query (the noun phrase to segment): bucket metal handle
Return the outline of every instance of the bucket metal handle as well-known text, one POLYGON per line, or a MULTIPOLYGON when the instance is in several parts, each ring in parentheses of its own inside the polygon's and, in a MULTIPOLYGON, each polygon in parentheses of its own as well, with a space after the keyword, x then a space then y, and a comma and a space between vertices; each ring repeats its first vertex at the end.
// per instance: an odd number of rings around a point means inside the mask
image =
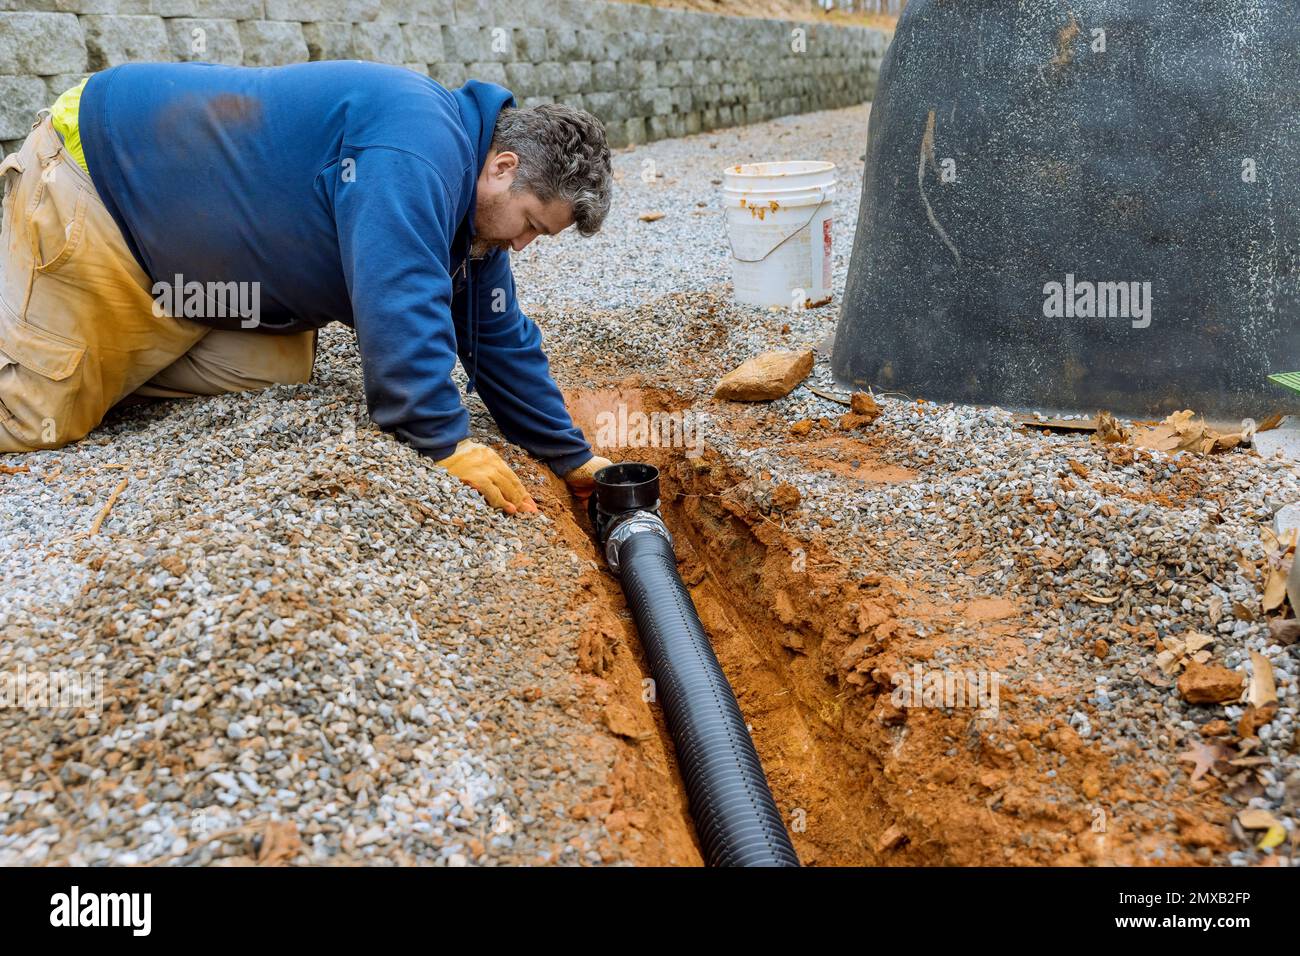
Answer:
POLYGON ((824 190, 820 201, 814 208, 808 219, 797 229, 779 240, 774 246, 761 256, 754 258, 743 258, 737 255, 730 232, 729 217, 724 213, 724 225, 727 235, 729 246, 733 260, 745 263, 753 263, 762 262, 775 252, 788 241, 796 236, 809 226, 818 213, 829 201, 824 190))

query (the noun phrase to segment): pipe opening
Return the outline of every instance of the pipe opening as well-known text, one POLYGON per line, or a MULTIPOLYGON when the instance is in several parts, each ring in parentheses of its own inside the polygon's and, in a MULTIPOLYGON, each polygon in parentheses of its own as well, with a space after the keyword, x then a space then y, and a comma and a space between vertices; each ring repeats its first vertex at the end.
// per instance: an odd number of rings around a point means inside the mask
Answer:
POLYGON ((652 510, 657 507, 659 499, 659 470, 651 464, 628 462, 608 466, 595 473, 595 496, 598 508, 610 514, 634 510, 652 510))

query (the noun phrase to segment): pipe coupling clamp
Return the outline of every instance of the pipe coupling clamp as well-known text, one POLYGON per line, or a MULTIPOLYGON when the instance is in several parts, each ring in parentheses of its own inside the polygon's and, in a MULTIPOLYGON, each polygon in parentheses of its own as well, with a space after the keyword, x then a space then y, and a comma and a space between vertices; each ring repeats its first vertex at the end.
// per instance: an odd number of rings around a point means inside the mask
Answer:
POLYGON ((607 533, 605 544, 605 555, 611 571, 616 575, 620 574, 619 551, 620 545, 636 533, 649 532, 658 534, 671 544, 673 538, 661 518, 653 512, 638 510, 621 517, 614 523, 607 533))

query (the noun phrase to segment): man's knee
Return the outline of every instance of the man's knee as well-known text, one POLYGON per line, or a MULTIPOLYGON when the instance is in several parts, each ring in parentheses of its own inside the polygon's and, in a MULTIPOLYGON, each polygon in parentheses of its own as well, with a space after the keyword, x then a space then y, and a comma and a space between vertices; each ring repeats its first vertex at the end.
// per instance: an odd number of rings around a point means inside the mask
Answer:
POLYGON ((262 362, 254 368, 267 387, 278 384, 304 384, 310 382, 313 374, 317 334, 316 329, 304 332, 285 335, 260 335, 266 346, 261 352, 262 362))
POLYGON ((314 363, 316 332, 312 330, 285 335, 265 334, 251 331, 213 330, 206 335, 182 357, 155 376, 137 393, 161 397, 195 395, 213 395, 266 388, 282 384, 302 384, 310 381, 314 363))

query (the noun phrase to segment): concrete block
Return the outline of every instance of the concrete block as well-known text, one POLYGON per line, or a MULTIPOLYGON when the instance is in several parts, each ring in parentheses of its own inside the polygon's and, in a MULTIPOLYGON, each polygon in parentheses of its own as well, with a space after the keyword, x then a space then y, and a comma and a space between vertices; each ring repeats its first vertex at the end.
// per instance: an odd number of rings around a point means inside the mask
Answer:
POLYGON ((87 66, 93 72, 124 63, 144 61, 164 62, 173 60, 170 41, 164 22, 160 17, 140 15, 116 16, 87 15, 80 18, 81 27, 84 31, 87 51, 87 66))
POLYGON ((470 64, 467 69, 470 78, 493 83, 503 86, 507 86, 507 78, 504 64, 493 61, 481 61, 470 64))
POLYGON ((603 61, 593 64, 593 86, 595 91, 615 91, 621 88, 621 84, 618 66, 614 61, 603 61))
POLYGON ((146 14, 153 14, 167 18, 199 17, 198 0, 151 0, 147 9, 129 11, 120 9, 114 12, 122 13, 127 12, 146 14))
POLYGON ((640 144, 646 142, 646 135, 645 120, 640 116, 629 118, 625 124, 625 134, 624 139, 630 145, 640 144))
POLYGON ((566 61, 578 55, 578 35, 576 30, 565 26, 547 28, 547 40, 550 57, 562 61, 566 61))
POLYGON ((50 105, 53 101, 45 84, 40 78, 31 76, 0 76, 0 139, 20 139, 26 137, 38 111, 50 105))
POLYGON ((530 27, 545 28, 561 22, 560 14, 556 0, 529 0, 518 12, 522 27, 530 27))
POLYGON ((60 95, 78 85, 89 75, 85 72, 58 74, 41 78, 45 84, 49 95, 49 101, 51 105, 60 95))
POLYGON ((639 60, 637 63, 637 85, 643 88, 649 88, 658 85, 658 66, 654 60, 639 60))
POLYGON ((603 3, 590 0, 556 0, 560 21, 580 29, 590 29, 595 27, 597 10, 603 3))
POLYGON ((244 64, 250 66, 275 66, 309 61, 309 54, 301 23, 269 20, 265 21, 246 21, 239 24, 240 37, 244 52, 244 64))
POLYGON ((519 99, 543 92, 538 83, 538 70, 532 63, 520 62, 505 64, 506 86, 519 99))
POLYGON ((61 13, 16 12, 12 13, 0 13, 0 74, 16 76, 26 74, 46 75, 72 72, 87 69, 88 55, 82 24, 74 14, 61 13))
POLYGON ((620 124, 627 118, 627 106, 625 97, 613 92, 591 92, 584 95, 585 108, 600 119, 608 129, 620 124))
POLYGON ((199 5, 195 8, 201 10, 204 16, 213 19, 232 19, 238 21, 264 18, 266 14, 265 4, 264 0, 196 0, 199 5))
POLYGON ((576 55, 582 59, 592 61, 597 61, 606 57, 605 46, 605 35, 598 30, 582 29, 577 32, 577 46, 576 55))
POLYGON ((356 24, 353 28, 353 46, 356 58, 370 61, 391 64, 400 64, 407 61, 404 38, 399 24, 390 22, 368 22, 356 24))
POLYGON ((417 23, 433 26, 455 23, 452 0, 379 0, 380 8, 376 20, 382 22, 417 23))
POLYGON ((514 32, 515 59, 536 64, 548 60, 548 50, 546 30, 539 27, 530 27, 526 28, 517 28, 514 32))
POLYGON ((566 64, 567 81, 566 86, 568 91, 572 93, 583 93, 591 91, 593 82, 593 72, 591 63, 583 61, 573 61, 566 64))
POLYGON ((447 61, 457 61, 468 63, 490 59, 492 55, 488 31, 478 26, 458 24, 442 27, 444 48, 447 61))
POLYGON ((446 88, 451 89, 456 89, 464 85, 469 77, 465 64, 448 62, 429 63, 429 75, 446 88))
POLYGON ((303 24, 303 33, 310 59, 314 61, 346 59, 355 58, 353 43, 353 24, 345 22, 327 21, 314 21, 303 24))
POLYGON ((566 83, 567 77, 563 64, 557 62, 550 61, 537 64, 537 88, 551 95, 563 91, 566 83))
POLYGON ((407 23, 401 27, 408 59, 431 63, 442 62, 445 58, 445 49, 443 43, 441 28, 437 24, 419 23, 407 23))
POLYGON ((264 0, 266 20, 309 22, 323 21, 368 22, 377 20, 382 9, 380 0, 264 0))
POLYGON ((239 65, 243 64, 243 51, 237 24, 232 20, 178 18, 165 21, 173 57, 180 61, 195 61, 239 65))

